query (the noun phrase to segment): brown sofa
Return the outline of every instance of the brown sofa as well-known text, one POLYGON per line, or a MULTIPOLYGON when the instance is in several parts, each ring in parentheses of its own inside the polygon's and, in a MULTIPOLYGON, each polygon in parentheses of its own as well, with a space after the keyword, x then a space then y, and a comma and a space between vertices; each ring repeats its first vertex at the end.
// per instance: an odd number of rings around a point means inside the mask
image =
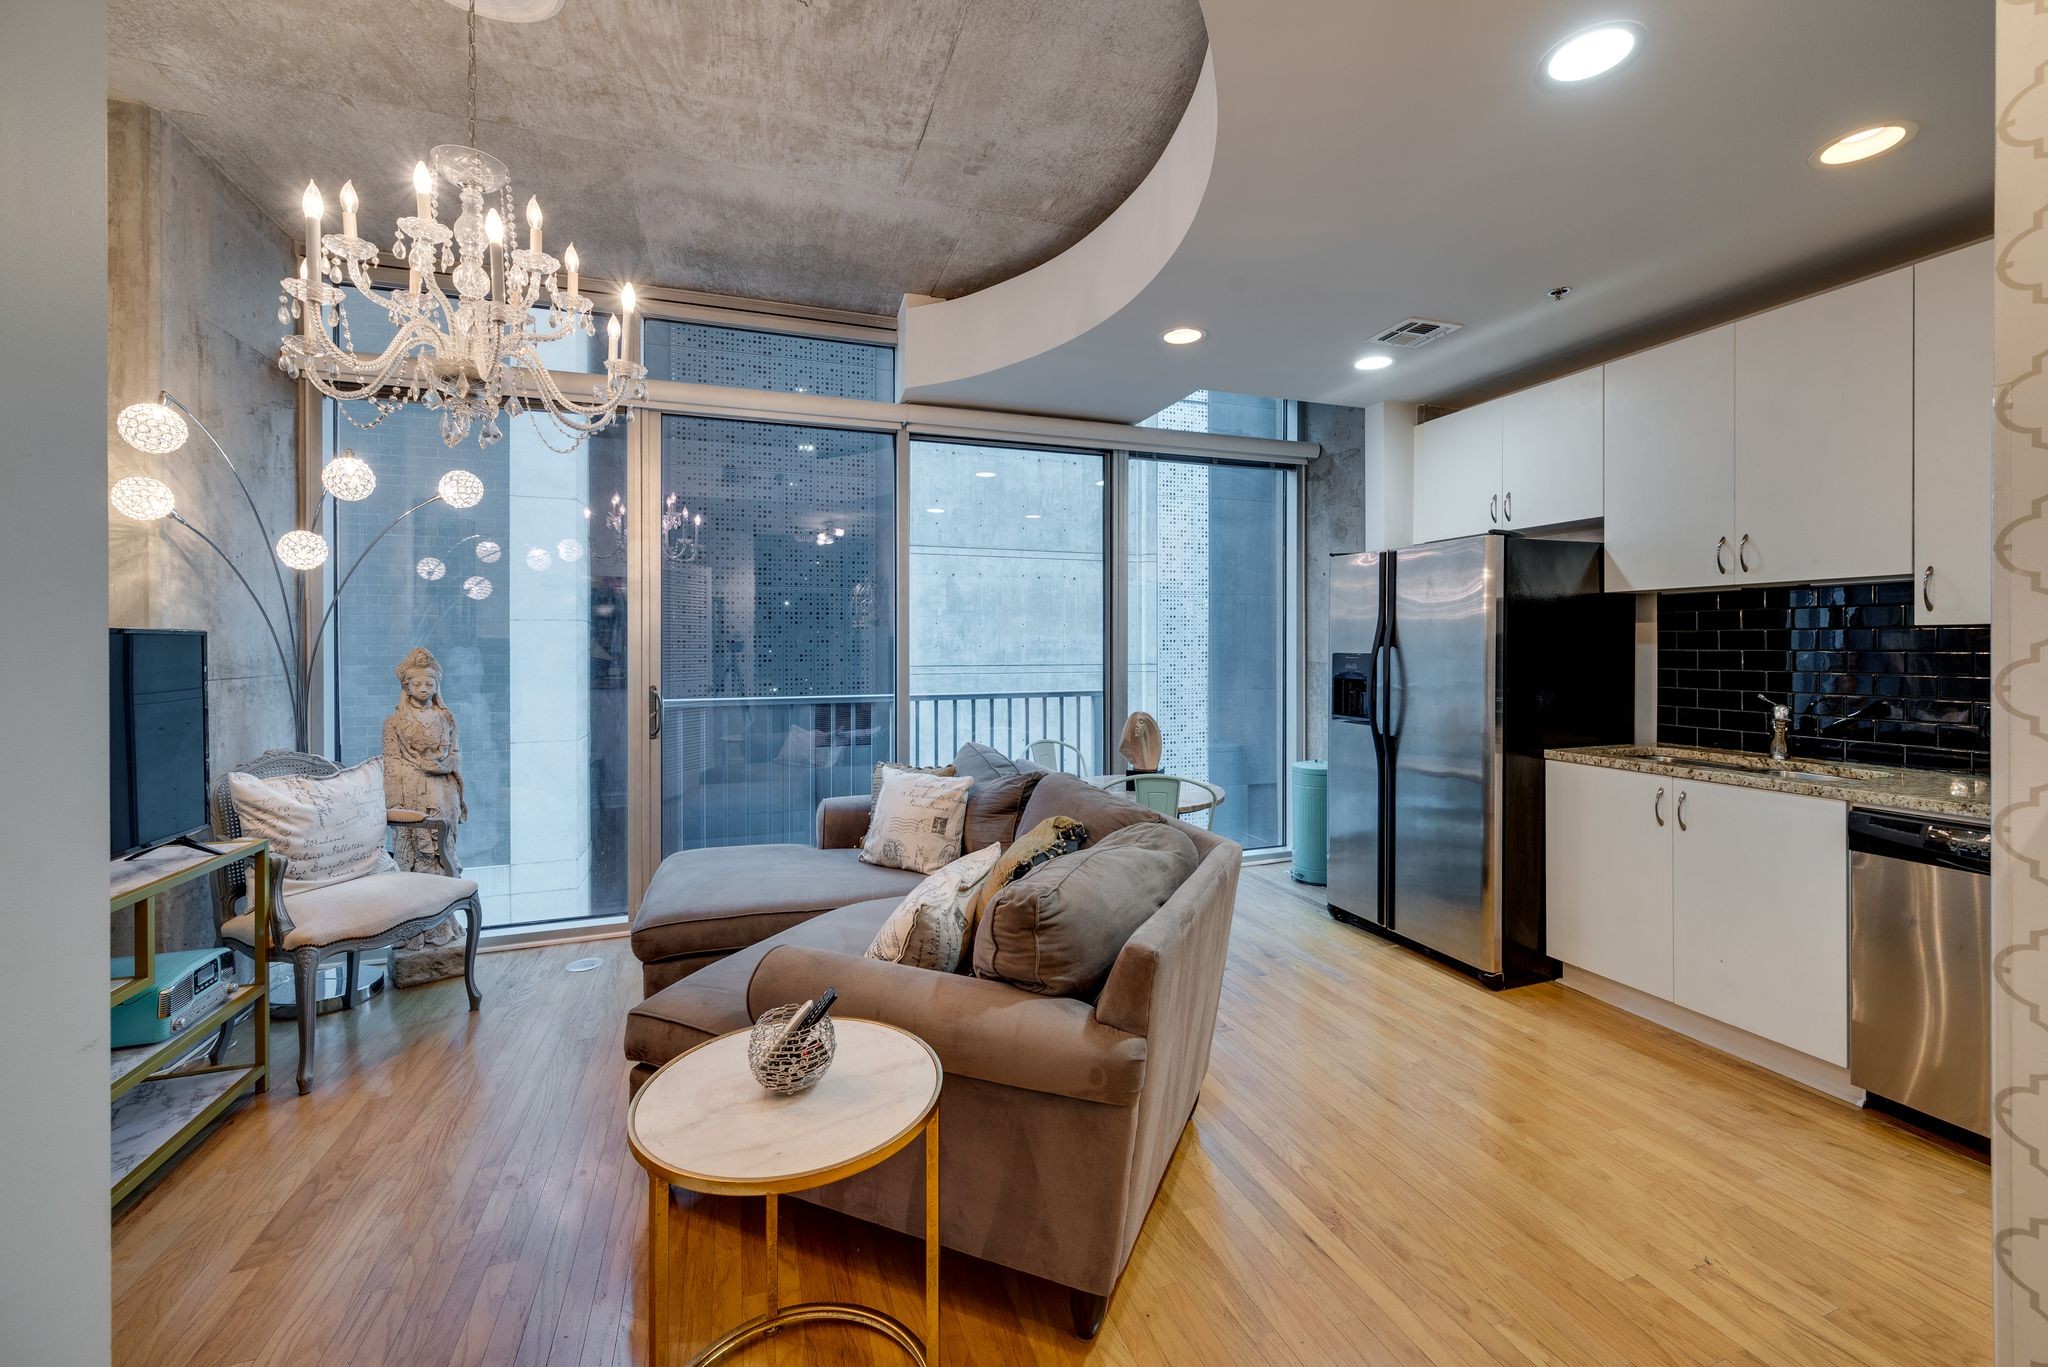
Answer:
MULTIPOLYGON (((670 904, 633 938, 651 984, 683 963, 682 973, 629 1013, 624 1043, 636 1084, 663 1062, 719 1034, 744 1027, 769 1007, 839 989, 838 1014, 895 1023, 925 1038, 942 1061, 941 1238, 944 1246, 1063 1284, 1072 1291, 1076 1333, 1093 1336, 1194 1106, 1207 1069, 1242 853, 1238 844, 1193 826, 1178 826, 1195 844, 1200 863, 1164 906, 1130 936, 1095 1001, 1038 996, 1005 983, 865 959, 862 953, 903 892, 872 893, 876 869, 835 857, 852 855, 867 825, 868 799, 829 799, 819 808, 818 847, 754 846, 746 892, 711 885, 740 873, 710 850, 670 857, 667 889, 704 889, 710 911, 702 934, 682 931, 689 908, 670 904), (710 961, 712 949, 758 927, 766 937, 710 961), (780 909, 765 905, 758 891, 772 887, 789 893, 780 909)), ((922 1233, 922 1154, 916 1144, 866 1174, 805 1194, 806 1199, 910 1234, 922 1233)), ((1051 815, 1077 816, 1097 839, 1125 823, 1163 819, 1129 801, 1059 775, 1042 780, 1021 813, 1020 832, 1051 815)))

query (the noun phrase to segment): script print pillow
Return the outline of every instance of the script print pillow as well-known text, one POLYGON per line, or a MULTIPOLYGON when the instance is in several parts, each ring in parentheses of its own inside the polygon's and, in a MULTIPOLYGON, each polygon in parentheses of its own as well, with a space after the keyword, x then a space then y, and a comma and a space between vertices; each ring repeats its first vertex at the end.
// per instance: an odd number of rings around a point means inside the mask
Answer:
POLYGON ((925 873, 935 872, 962 855, 968 794, 975 781, 970 776, 949 777, 910 771, 887 772, 859 855, 864 862, 925 873))
POLYGON ((865 957, 943 972, 957 972, 961 966, 970 938, 969 910, 1000 856, 1001 846, 993 846, 965 855, 926 877, 890 915, 867 950, 865 957))
POLYGON ((372 758, 329 778, 286 776, 266 779, 232 772, 228 781, 245 836, 269 839, 273 854, 284 862, 284 889, 288 894, 344 881, 396 867, 385 850, 387 819, 381 758, 372 758))

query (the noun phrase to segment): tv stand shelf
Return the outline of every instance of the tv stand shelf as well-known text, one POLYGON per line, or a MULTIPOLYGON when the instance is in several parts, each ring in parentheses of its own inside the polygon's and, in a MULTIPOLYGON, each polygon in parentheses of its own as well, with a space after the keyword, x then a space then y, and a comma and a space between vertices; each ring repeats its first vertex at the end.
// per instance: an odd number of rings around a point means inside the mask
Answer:
POLYGON ((268 1071, 268 953, 274 890, 273 868, 267 840, 216 841, 217 852, 170 844, 110 864, 110 914, 133 906, 135 976, 110 979, 110 1007, 152 990, 159 897, 168 891, 243 861, 252 863, 246 879, 255 923, 253 983, 237 988, 221 1006, 159 1045, 120 1049, 110 1055, 110 1100, 116 1106, 111 1157, 111 1201, 116 1206, 181 1151, 184 1145, 245 1094, 266 1090, 268 1071), (175 1067, 207 1048, 203 1041, 252 1011, 253 1063, 225 1063, 225 1050, 212 1052, 204 1067, 175 1067))

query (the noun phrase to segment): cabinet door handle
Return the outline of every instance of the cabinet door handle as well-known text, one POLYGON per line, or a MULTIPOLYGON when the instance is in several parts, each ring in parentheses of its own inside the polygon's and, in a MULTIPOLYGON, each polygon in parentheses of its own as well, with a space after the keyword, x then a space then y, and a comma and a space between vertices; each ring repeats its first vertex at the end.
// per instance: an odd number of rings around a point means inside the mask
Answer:
POLYGON ((1729 547, 1729 540, 1724 534, 1718 541, 1715 549, 1714 556, 1717 572, 1725 575, 1730 571, 1726 561, 1726 554, 1729 547))
POLYGON ((1512 495, 1510 491, 1503 495, 1502 506, 1504 521, 1512 522, 1512 495))
POLYGON ((1489 499, 1489 523, 1497 526, 1499 521, 1498 514, 1499 496, 1496 494, 1489 499))
POLYGON ((1684 819, 1684 810, 1687 794, 1684 790, 1680 790, 1677 796, 1675 813, 1678 827, 1681 832, 1689 829, 1684 819))
POLYGON ((1656 791, 1653 808, 1656 823, 1660 828, 1665 826, 1666 822, 1662 812, 1662 805, 1665 795, 1664 787, 1659 787, 1656 791))
POLYGON ((1923 575, 1922 592, 1923 605, 1929 610, 1934 610, 1934 605, 1931 595, 1931 580, 1935 568, 1930 564, 1925 567, 1923 575))
POLYGON ((1751 541, 1749 534, 1743 533, 1737 551, 1737 559, 1739 567, 1745 572, 1749 572, 1751 568, 1747 558, 1747 551, 1751 541))

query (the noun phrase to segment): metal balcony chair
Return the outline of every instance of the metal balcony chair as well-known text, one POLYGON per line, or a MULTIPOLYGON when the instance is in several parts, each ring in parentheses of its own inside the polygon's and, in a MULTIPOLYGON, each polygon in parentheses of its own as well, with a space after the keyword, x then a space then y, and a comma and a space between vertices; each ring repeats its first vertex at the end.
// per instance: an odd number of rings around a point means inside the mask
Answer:
POLYGON ((1205 780, 1169 774, 1131 774, 1125 776, 1127 788, 1140 804, 1168 816, 1183 819, 1199 814, 1203 816, 1205 827, 1213 829, 1214 813, 1224 800, 1224 790, 1205 780), (1194 801, 1188 801, 1190 788, 1196 795, 1194 801))
POLYGON ((1080 748, 1066 741, 1053 739, 1041 739, 1027 743, 1027 756, 1031 762, 1049 770, 1084 777, 1088 773, 1086 756, 1080 748), (1068 769, 1066 761, 1069 755, 1072 760, 1072 767, 1068 769))
MULTIPOLYGON (((287 896, 273 887, 272 953, 292 962, 298 1010, 299 1059, 296 1085, 301 1095, 310 1091, 315 1048, 319 967, 323 960, 342 953, 347 957, 346 1009, 353 1009, 360 954, 399 945, 431 929, 454 909, 466 910, 465 977, 470 1011, 479 1009, 481 999, 474 973, 482 916, 475 882, 452 875, 443 856, 443 874, 383 871, 287 896)), ((253 944, 253 919, 245 909, 247 862, 236 864, 215 875, 217 917, 223 942, 245 957, 253 944)), ((294 776, 331 779, 342 767, 324 757, 274 748, 233 770, 261 779, 294 776)), ((240 839, 243 833, 226 773, 213 784, 212 826, 219 839, 240 839)), ((388 825, 423 825, 445 829, 446 822, 396 808, 388 813, 388 825)), ((282 860, 273 860, 274 877, 282 884, 282 860)))

